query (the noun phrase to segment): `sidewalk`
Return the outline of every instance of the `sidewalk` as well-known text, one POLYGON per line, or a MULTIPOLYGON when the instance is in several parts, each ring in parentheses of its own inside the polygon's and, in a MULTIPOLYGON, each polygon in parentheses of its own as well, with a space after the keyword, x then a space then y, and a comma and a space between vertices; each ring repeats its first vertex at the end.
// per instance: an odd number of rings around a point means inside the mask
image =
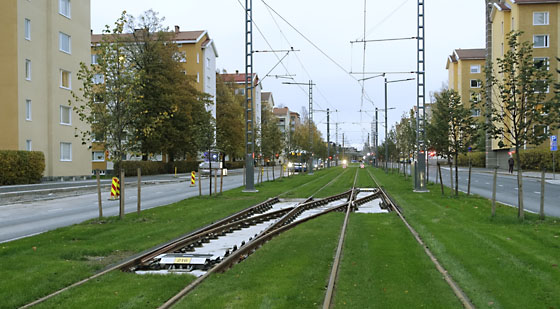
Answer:
MULTIPOLYGON (((545 178, 547 183, 556 184, 560 184, 560 173, 553 173, 548 170, 545 174, 545 178)), ((522 171, 522 176, 532 178, 538 179, 540 180, 542 176, 542 172, 532 171, 522 171)), ((484 168, 472 167, 472 172, 492 174, 494 173, 494 169, 490 168, 484 168)), ((517 171, 514 170, 511 174, 505 169, 498 169, 498 175, 504 176, 508 176, 517 177, 517 171)), ((459 171, 468 171, 468 166, 459 166, 459 171)), ((449 165, 441 165, 445 170, 445 168, 449 169, 449 165)), ((435 166, 435 165, 430 165, 430 167, 435 166)))

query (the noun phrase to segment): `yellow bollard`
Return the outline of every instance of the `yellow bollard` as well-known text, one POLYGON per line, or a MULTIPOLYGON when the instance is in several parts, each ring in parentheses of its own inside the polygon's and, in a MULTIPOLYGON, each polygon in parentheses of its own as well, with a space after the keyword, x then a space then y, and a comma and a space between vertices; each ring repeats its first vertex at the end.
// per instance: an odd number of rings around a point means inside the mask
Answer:
POLYGON ((193 187, 195 186, 196 178, 196 173, 197 172, 193 171, 191 173, 191 182, 190 186, 193 187))

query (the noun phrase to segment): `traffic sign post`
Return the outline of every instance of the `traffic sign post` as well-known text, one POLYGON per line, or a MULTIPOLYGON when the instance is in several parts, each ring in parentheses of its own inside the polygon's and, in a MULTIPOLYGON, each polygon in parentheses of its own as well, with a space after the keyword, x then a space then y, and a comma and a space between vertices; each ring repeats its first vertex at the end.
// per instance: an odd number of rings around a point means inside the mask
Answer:
POLYGON ((553 135, 550 138, 550 147, 552 154, 553 175, 553 179, 555 179, 555 153, 558 149, 557 142, 557 136, 553 135))

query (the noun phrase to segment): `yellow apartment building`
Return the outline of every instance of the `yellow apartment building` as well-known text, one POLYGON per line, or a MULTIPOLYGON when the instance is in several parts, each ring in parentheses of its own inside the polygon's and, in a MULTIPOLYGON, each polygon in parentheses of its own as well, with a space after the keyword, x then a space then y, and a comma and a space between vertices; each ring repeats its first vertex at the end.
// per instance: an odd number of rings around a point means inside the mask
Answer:
MULTIPOLYGON (((482 97, 482 82, 485 78, 484 70, 486 55, 485 49, 456 49, 448 58, 446 68, 448 70, 449 80, 448 88, 457 91, 461 97, 463 106, 471 107, 472 103, 480 102, 482 97)), ((473 106, 471 109, 473 117, 480 117, 481 113, 480 108, 473 106)))
MULTIPOLYGON (((560 56, 560 42, 559 38, 560 16, 560 0, 501 0, 500 2, 494 3, 491 14, 492 32, 492 61, 494 65, 494 71, 497 71, 496 63, 498 58, 503 57, 507 46, 507 34, 513 30, 520 30, 524 32, 519 40, 523 41, 528 41, 533 43, 533 51, 534 61, 538 64, 545 65, 553 74, 555 81, 559 81, 559 76, 556 72, 558 65, 555 57, 560 56)), ((498 140, 492 141, 492 149, 498 153, 498 162, 504 166, 507 159, 509 148, 500 149, 498 145, 498 140)), ((539 147, 548 148, 548 143, 544 143, 539 147)), ((559 131, 554 134, 558 135, 559 131)))
POLYGON ((43 0, 39 1, 19 0, 3 0, 0 15, 0 32, 3 42, 0 46, 0 66, 2 70, 0 81, 0 149, 9 150, 29 150, 44 152, 46 163, 44 178, 56 178, 68 176, 84 176, 90 174, 91 153, 87 145, 83 145, 80 137, 75 137, 76 131, 86 129, 86 124, 82 123, 69 107, 68 101, 71 97, 71 91, 79 85, 76 75, 80 67, 80 62, 90 63, 90 0, 43 0))
MULTIPOLYGON (((214 118, 216 117, 216 60, 218 53, 214 41, 210 37, 206 30, 192 31, 181 31, 179 26, 175 26, 173 39, 178 48, 178 58, 182 65, 184 73, 193 77, 196 89, 211 95, 211 99, 213 103, 209 108, 214 118)), ((113 169, 111 161, 107 163, 103 145, 98 144, 94 144, 91 152, 92 162, 92 169, 104 171, 113 169)), ((94 49, 95 45, 101 42, 103 37, 101 34, 91 34, 91 53, 93 62, 95 62, 95 53, 94 49)), ((158 156, 158 159, 165 159, 164 156, 158 156)), ((127 158, 133 160, 139 158, 133 157, 127 158)))

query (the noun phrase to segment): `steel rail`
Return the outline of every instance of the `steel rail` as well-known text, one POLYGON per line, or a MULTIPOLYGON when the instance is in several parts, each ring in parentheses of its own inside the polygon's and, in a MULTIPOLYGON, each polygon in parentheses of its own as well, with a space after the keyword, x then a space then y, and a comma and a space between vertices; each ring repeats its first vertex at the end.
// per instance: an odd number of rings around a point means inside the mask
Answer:
POLYGON ((464 307, 468 309, 474 309, 475 307, 471 302, 468 297, 455 281, 451 277, 445 268, 441 265, 437 259, 427 246, 422 240, 420 236, 415 230, 407 221, 403 215, 400 209, 393 201, 383 188, 379 184, 375 177, 371 173, 368 169, 369 175, 380 190, 386 201, 390 206, 394 210, 416 240, 423 248, 426 254, 430 259, 435 266, 437 270, 441 273, 445 280, 451 288, 464 307))
POLYGON ((353 208, 353 201, 356 190, 355 187, 357 179, 359 169, 356 169, 356 173, 354 179, 351 196, 348 202, 344 222, 340 234, 339 240, 331 272, 323 305, 323 309, 327 309, 331 307, 331 303, 333 299, 334 291, 335 286, 338 275, 338 271, 342 253, 344 241, 349 220, 349 216, 353 208))
POLYGON ((138 260, 147 255, 149 255, 156 251, 159 251, 163 248, 184 240, 196 235, 228 223, 230 223, 245 217, 266 205, 277 203, 279 201, 278 197, 274 197, 263 202, 235 213, 220 220, 181 236, 166 243, 147 250, 109 267, 93 275, 81 280, 61 289, 25 305, 19 308, 29 308, 45 301, 70 289, 81 285, 89 281, 97 278, 110 272, 130 265, 133 261, 138 260))

